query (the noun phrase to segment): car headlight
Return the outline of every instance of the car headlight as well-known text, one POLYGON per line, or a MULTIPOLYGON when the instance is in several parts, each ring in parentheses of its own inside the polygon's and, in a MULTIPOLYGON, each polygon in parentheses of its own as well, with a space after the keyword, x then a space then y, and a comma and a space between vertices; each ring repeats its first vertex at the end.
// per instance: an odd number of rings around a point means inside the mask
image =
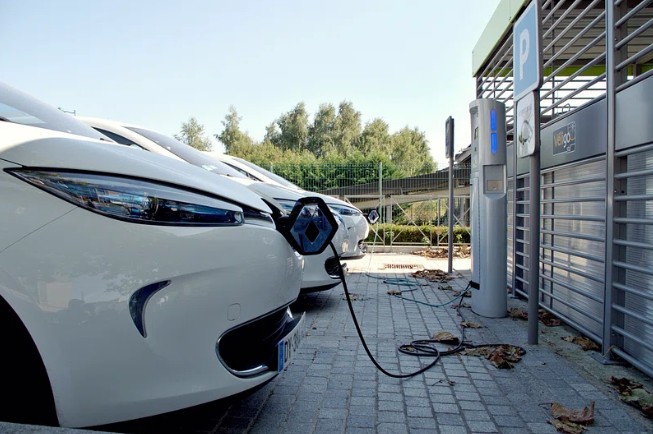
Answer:
POLYGON ((329 208, 333 211, 345 216, 358 216, 362 214, 361 212, 353 208, 345 207, 341 207, 337 206, 329 205, 329 208))
POLYGON ((255 211, 244 212, 243 208, 228 202, 180 188, 153 182, 111 175, 59 171, 27 170, 9 170, 13 175, 45 191, 83 208, 102 215, 126 221, 162 225, 215 226, 241 226, 250 213, 261 214, 255 211))
POLYGON ((288 213, 292 211, 297 201, 293 200, 281 199, 276 199, 276 200, 288 213))

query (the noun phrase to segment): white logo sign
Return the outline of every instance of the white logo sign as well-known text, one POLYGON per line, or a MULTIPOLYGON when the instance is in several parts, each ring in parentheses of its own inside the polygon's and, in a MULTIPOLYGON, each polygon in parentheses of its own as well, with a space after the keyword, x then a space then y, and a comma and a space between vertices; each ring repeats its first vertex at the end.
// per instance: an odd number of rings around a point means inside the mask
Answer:
POLYGON ((517 131, 516 138, 518 157, 523 158, 534 154, 536 149, 535 130, 535 114, 534 93, 530 92, 517 102, 517 117, 516 121, 517 131))

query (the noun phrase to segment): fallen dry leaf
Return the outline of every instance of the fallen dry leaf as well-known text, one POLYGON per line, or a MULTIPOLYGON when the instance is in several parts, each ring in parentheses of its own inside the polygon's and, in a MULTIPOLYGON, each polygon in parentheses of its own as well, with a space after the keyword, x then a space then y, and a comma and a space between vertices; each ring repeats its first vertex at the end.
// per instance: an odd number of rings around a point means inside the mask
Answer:
POLYGON ((586 351, 591 350, 598 351, 600 348, 596 343, 589 339, 584 337, 574 336, 567 336, 561 338, 567 342, 574 343, 582 347, 582 349, 586 351))
POLYGON ((616 387, 620 394, 630 390, 643 387, 641 384, 625 377, 619 378, 612 376, 610 379, 610 383, 616 387))
POLYGON ((526 320, 528 319, 528 315, 526 311, 516 308, 512 308, 508 311, 509 316, 520 319, 526 320))
MULTIPOLYGON (((454 297, 460 296, 463 292, 464 291, 455 291, 453 294, 454 297)), ((463 297, 471 297, 471 291, 465 291, 463 297)))
MULTIPOLYGON (((441 259, 448 258, 448 248, 440 247, 436 247, 434 248, 427 248, 418 250, 411 252, 411 254, 426 257, 432 259, 441 259)), ((465 246, 458 247, 454 247, 453 253, 453 257, 461 258, 465 258, 469 257, 470 253, 469 247, 465 246)))
POLYGON ((512 369, 513 365, 511 364, 504 358, 502 356, 499 352, 495 350, 488 355, 487 358, 496 368, 501 369, 512 369))
MULTIPOLYGON (((353 293, 349 293, 351 301, 355 301, 362 300, 362 298, 359 294, 353 293)), ((343 294, 342 296, 342 300, 347 300, 347 298, 346 294, 343 294)))
POLYGON ((539 318, 545 325, 550 327, 559 326, 563 325, 563 322, 552 314, 547 311, 543 310, 539 310, 539 318))
POLYGON ((620 393, 620 399, 630 405, 640 410, 643 415, 649 419, 653 419, 653 395, 644 388, 641 384, 626 378, 619 378, 611 377, 611 383, 615 385, 620 393))
POLYGON ((396 289, 392 289, 387 291, 387 293, 390 295, 400 295, 403 293, 400 290, 396 289))
POLYGON ((436 341, 441 343, 458 344, 459 342, 459 338, 450 333, 446 331, 441 331, 433 335, 432 339, 436 341))
POLYGON ((589 408, 585 407, 581 410, 571 410, 558 403, 553 403, 551 406, 551 413, 554 418, 562 421, 566 421, 583 424, 591 424, 594 420, 594 410, 595 402, 592 401, 589 408))
POLYGON ((567 421, 561 421, 556 419, 548 420, 548 423, 554 426, 558 432, 565 434, 581 434, 584 429, 587 429, 582 425, 567 421))
POLYGON ((432 281, 440 283, 444 283, 455 278, 454 276, 450 276, 449 274, 442 270, 436 269, 426 269, 422 270, 419 270, 411 274, 413 277, 418 278, 426 279, 432 281))
MULTIPOLYGON (((465 308, 471 308, 471 305, 467 303, 462 303, 461 305, 460 303, 460 307, 465 308)), ((457 303, 455 303, 450 306, 453 309, 457 309, 459 307, 459 304, 457 303)))
POLYGON ((459 324, 464 328, 481 328, 481 325, 477 324, 478 323, 464 321, 459 324))
POLYGON ((461 354, 471 356, 485 356, 493 365, 499 369, 509 369, 513 368, 513 364, 518 362, 521 360, 522 350, 511 345, 507 345, 466 348, 461 354))
POLYGON ((442 285, 438 285, 438 289, 445 290, 453 290, 452 286, 451 285, 447 285, 443 286, 442 285))

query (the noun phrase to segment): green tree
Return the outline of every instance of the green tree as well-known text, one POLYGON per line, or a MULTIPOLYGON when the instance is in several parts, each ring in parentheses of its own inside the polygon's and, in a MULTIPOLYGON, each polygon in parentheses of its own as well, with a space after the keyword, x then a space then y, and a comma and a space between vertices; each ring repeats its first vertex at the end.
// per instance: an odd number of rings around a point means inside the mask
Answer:
POLYGON ((357 148, 361 133, 361 113, 355 110, 352 103, 347 101, 343 101, 339 105, 338 113, 336 117, 334 125, 335 139, 335 144, 337 149, 340 154, 345 156, 354 149, 357 148))
POLYGON ((212 150, 212 144, 206 135, 204 126, 198 122, 195 117, 191 117, 187 122, 182 122, 181 126, 181 130, 179 134, 175 134, 174 137, 178 140, 188 145, 201 151, 208 151, 212 150))
POLYGON ((335 152, 336 148, 335 143, 335 131, 336 111, 334 105, 330 104, 320 104, 319 108, 314 117, 313 122, 309 128, 308 146, 308 150, 314 154, 318 158, 324 157, 335 152))
POLYGON ((411 176, 417 174, 430 173, 435 171, 437 167, 433 161, 425 134, 416 127, 412 129, 407 126, 392 135, 392 148, 390 156, 393 163, 405 167, 407 176, 411 176))
POLYGON ((229 106, 229 111, 222 123, 224 127, 223 131, 219 134, 214 135, 225 147, 225 153, 231 155, 245 156, 251 154, 254 143, 247 133, 242 132, 240 129, 240 123, 243 118, 238 115, 236 108, 233 106, 229 106))
POLYGON ((291 150, 300 152, 306 149, 308 141, 308 126, 309 116, 306 110, 304 102, 300 102, 290 111, 284 114, 276 121, 280 131, 278 138, 278 145, 284 150, 291 150))
POLYGON ((384 153, 389 155, 392 150, 392 139, 389 130, 389 125, 380 118, 376 118, 367 123, 363 131, 360 139, 359 148, 361 152, 367 155, 378 152, 384 153))

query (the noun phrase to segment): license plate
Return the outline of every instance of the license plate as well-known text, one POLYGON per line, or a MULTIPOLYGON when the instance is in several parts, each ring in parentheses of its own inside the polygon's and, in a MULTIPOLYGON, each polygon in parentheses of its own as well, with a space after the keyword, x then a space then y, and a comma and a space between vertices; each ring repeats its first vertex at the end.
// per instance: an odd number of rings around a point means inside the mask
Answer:
POLYGON ((297 351, 305 333, 304 323, 305 313, 303 313, 300 320, 295 327, 278 345, 278 372, 283 371, 289 364, 297 351))

